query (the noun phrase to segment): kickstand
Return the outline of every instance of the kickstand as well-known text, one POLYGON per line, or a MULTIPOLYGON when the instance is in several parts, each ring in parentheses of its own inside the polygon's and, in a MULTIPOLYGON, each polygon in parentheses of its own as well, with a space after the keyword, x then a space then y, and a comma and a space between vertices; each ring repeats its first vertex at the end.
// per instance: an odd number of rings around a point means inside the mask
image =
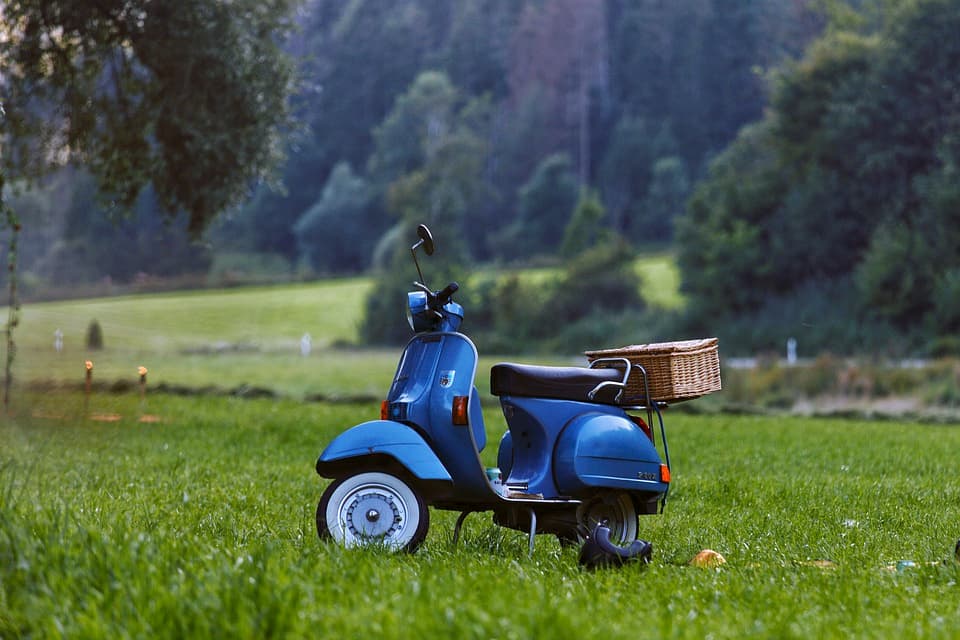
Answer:
POLYGON ((530 511, 530 516, 531 522, 529 536, 529 554, 531 558, 534 551, 534 545, 535 537, 537 530, 537 520, 535 511, 532 508, 530 511))
POLYGON ((461 512, 455 524, 453 536, 453 545, 456 546, 458 542, 462 526, 467 516, 475 511, 469 510, 461 512))

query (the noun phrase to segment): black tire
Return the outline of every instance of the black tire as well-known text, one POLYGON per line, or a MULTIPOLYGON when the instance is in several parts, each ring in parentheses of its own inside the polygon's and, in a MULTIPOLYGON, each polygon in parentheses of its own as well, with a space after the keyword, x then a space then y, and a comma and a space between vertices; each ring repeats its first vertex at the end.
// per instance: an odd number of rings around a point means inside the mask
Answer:
POLYGON ((577 510, 578 526, 582 532, 592 532, 598 524, 610 528, 610 541, 619 546, 628 546, 638 539, 639 526, 638 519, 638 512, 634 501, 628 493, 620 491, 610 491, 599 495, 583 503, 577 510))
POLYGON ((397 551, 414 552, 425 539, 429 526, 429 511, 421 495, 401 479, 389 474, 380 472, 366 472, 336 480, 327 487, 319 501, 316 518, 318 535, 322 539, 331 539, 344 546, 383 546, 397 551))

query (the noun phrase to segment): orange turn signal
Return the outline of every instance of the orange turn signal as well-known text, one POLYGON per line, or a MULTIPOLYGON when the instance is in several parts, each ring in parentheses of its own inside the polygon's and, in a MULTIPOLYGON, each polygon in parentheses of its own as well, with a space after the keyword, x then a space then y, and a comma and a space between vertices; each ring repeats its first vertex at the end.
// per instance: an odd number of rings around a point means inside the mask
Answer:
POLYGON ((380 411, 380 420, 388 420, 388 410, 389 404, 387 400, 383 400, 381 404, 380 411))
POLYGON ((464 426, 469 424, 468 415, 468 396, 456 396, 453 398, 452 411, 452 423, 455 425, 459 425, 464 426))
POLYGON ((670 468, 665 464, 660 464, 660 481, 664 483, 668 483, 671 481, 671 477, 670 468))

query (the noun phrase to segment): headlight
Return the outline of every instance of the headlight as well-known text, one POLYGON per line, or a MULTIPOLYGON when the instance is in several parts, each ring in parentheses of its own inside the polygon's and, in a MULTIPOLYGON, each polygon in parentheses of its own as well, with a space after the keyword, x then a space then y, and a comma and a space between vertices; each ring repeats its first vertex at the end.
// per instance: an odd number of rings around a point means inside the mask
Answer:
POLYGON ((427 294, 422 291, 408 292, 407 320, 410 326, 415 332, 425 331, 430 329, 427 307, 427 294))

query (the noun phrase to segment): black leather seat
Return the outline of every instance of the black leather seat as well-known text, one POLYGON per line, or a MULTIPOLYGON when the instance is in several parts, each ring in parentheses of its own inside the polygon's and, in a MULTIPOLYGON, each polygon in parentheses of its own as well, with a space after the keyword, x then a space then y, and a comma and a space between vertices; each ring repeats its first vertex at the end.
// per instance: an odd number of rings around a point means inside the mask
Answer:
POLYGON ((621 382, 623 377, 623 372, 613 368, 559 367, 530 365, 507 363, 498 363, 491 368, 491 393, 497 396, 504 395, 534 397, 614 404, 619 388, 613 385, 604 386, 591 401, 587 394, 603 382, 621 382))

